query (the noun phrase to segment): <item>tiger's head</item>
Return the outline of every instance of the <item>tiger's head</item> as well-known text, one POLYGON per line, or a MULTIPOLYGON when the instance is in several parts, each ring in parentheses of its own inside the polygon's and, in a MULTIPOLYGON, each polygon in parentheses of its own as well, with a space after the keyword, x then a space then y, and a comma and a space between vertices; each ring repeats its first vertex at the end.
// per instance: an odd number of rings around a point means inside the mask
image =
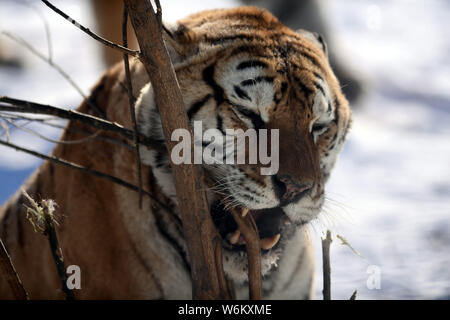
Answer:
MULTIPOLYGON (((270 175, 262 175, 259 164, 203 164, 210 181, 208 195, 213 219, 224 240, 224 269, 235 280, 247 279, 247 260, 245 252, 245 242, 229 212, 230 208, 248 209, 258 226, 262 247, 262 272, 267 275, 282 255, 285 243, 294 235, 297 228, 317 217, 324 202, 324 184, 328 178, 344 141, 351 119, 351 114, 348 103, 341 91, 339 83, 329 65, 326 46, 321 36, 303 30, 294 31, 285 26, 266 11, 253 7, 244 7, 235 9, 206 11, 191 16, 164 30, 166 43, 172 58, 190 122, 201 121, 203 131, 216 128, 226 139, 227 129, 257 129, 278 130, 278 141, 271 145, 271 152, 279 152, 278 171, 270 175)), ((146 135, 164 142, 164 137, 151 86, 147 85, 143 90, 137 104, 137 112, 140 131, 146 135)), ((176 202, 176 195, 168 155, 157 151, 144 149, 142 155, 144 163, 151 166, 154 174, 163 191, 176 202)))

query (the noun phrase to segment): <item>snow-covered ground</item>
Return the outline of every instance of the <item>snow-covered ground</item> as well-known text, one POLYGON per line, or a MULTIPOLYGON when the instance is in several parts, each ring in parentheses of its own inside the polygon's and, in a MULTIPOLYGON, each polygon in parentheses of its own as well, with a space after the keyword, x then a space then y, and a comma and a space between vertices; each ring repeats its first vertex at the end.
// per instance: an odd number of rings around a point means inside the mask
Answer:
MULTIPOLYGON (((321 268, 320 235, 327 227, 346 238, 362 257, 357 256, 336 238, 332 245, 332 296, 336 299, 348 299, 356 288, 360 299, 450 299, 450 293, 450 168, 450 55, 449 21, 450 5, 449 1, 377 0, 327 0, 330 23, 335 31, 340 52, 354 70, 367 79, 367 94, 354 111, 354 123, 346 145, 329 183, 326 208, 322 216, 313 226, 317 257, 317 298, 321 298, 321 268), (380 289, 376 288, 378 278, 380 289)), ((68 107, 76 107, 81 99, 78 93, 53 69, 3 36, 1 42, 11 44, 11 51, 18 52, 27 67, 22 71, 0 68, 0 94, 68 107)), ((48 21, 52 36, 53 57, 87 93, 103 71, 96 43, 34 0, 48 21)), ((43 23, 36 12, 16 1, 1 0, 0 9, 0 29, 13 32, 25 39, 42 52, 47 53, 46 37, 43 23)), ((0 203, 8 198, 40 161, 0 146, 0 203)), ((207 8, 236 6, 237 2, 224 0, 197 1, 167 0, 162 2, 166 20, 174 20, 192 12, 207 8)), ((93 19, 88 10, 88 1, 54 0, 55 4, 62 8, 83 24, 93 26, 93 19)), ((53 145, 16 130, 12 134, 13 142, 47 153, 53 145)), ((59 130, 40 127, 40 133, 57 139, 59 130)))

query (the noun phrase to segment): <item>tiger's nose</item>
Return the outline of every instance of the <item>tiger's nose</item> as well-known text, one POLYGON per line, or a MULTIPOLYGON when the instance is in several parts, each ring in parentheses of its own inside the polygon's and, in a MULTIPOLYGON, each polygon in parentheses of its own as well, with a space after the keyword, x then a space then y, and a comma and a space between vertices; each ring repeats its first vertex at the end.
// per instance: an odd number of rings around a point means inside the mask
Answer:
POLYGON ((299 183, 293 180, 291 176, 287 175, 276 175, 272 176, 274 187, 275 185, 275 191, 282 203, 290 203, 299 200, 303 196, 308 193, 308 191, 312 188, 313 184, 309 182, 307 183, 299 183))

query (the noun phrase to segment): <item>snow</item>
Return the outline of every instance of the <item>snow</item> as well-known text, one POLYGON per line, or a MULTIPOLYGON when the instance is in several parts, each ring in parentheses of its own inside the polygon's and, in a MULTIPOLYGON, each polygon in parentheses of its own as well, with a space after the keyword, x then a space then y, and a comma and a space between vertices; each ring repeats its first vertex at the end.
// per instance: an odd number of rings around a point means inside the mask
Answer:
MULTIPOLYGON (((449 53, 450 41, 448 36, 450 3, 444 0, 412 1, 328 0, 327 13, 337 38, 334 43, 348 63, 367 83, 367 94, 354 109, 354 121, 348 140, 329 182, 325 209, 321 217, 312 225, 317 258, 316 277, 316 297, 322 298, 320 235, 327 228, 331 228, 334 234, 342 235, 363 257, 359 257, 335 238, 332 245, 332 298, 337 299, 348 299, 354 290, 358 288, 358 299, 450 299, 450 222, 448 218, 450 205, 450 144, 448 140, 450 132, 450 59, 449 53), (367 284, 371 270, 380 270, 380 289, 369 289, 367 284)), ((26 68, 22 71, 0 69, 0 94, 71 108, 77 106, 81 99, 79 94, 52 68, 8 39, 1 37, 2 43, 7 43, 25 62, 26 68)), ((52 36, 54 61, 62 67, 87 94, 103 71, 98 52, 100 46, 41 4, 35 3, 48 21, 52 36)), ((42 21, 37 13, 17 1, 2 1, 0 13, 0 29, 13 32, 25 39, 43 53, 47 52, 46 38, 42 21)), ((0 202, 6 200, 41 160, 34 158, 0 146, 0 202)), ((166 20, 171 21, 202 9, 235 6, 238 2, 225 0, 195 1, 162 1, 166 20)), ((80 22, 95 29, 87 1, 52 1, 80 22)), ((53 145, 14 129, 11 139, 16 143, 41 152, 49 152, 53 145)), ((29 126, 56 140, 61 133, 57 130, 34 126, 29 126)))
MULTIPOLYGON (((448 299, 450 295, 450 250, 448 246, 450 239, 450 223, 448 217, 450 205, 450 145, 448 141, 450 130, 450 86, 448 23, 445 18, 450 12, 450 3, 443 1, 332 1, 328 9, 334 18, 332 25, 341 39, 345 41, 346 57, 354 68, 370 78, 369 93, 354 111, 354 123, 346 146, 333 173, 327 194, 338 203, 330 202, 328 211, 333 211, 332 230, 342 235, 361 253, 364 259, 358 257, 336 239, 332 247, 332 294, 334 298, 347 299, 356 288, 360 299, 448 299), (371 265, 379 266, 381 288, 369 290, 366 284, 368 278, 367 269, 371 265)), ((316 295, 320 297, 321 282, 319 278, 316 295)), ((317 278, 321 277, 320 264, 317 269, 317 278)), ((317 249, 317 262, 322 260, 317 249)), ((316 245, 320 247, 320 241, 316 238, 316 245)))

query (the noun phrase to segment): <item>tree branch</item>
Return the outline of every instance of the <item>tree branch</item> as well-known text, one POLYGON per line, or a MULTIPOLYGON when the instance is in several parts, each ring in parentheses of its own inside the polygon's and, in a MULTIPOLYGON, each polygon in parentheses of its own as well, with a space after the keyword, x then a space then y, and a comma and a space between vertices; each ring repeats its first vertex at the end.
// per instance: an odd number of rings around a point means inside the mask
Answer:
POLYGON ((85 27, 80 24, 65 13, 46 0, 41 0, 44 4, 61 16, 70 22, 78 28, 96 40, 107 46, 120 51, 126 54, 133 55, 131 56, 139 57, 139 51, 129 49, 114 43, 106 39, 99 36, 85 27))
MULTIPOLYGON (((139 208, 142 208, 142 171, 138 138, 138 127, 136 119, 135 110, 135 98, 133 95, 133 90, 131 77, 129 63, 128 55, 124 53, 123 56, 125 71, 127 88, 129 103, 130 115, 134 130, 134 139, 136 158, 136 165, 138 177, 139 195, 139 208)), ((128 14, 128 10, 126 4, 124 3, 122 26, 123 46, 127 48, 127 34, 128 14)))
POLYGON ((27 209, 27 217, 30 223, 32 224, 34 229, 46 236, 49 242, 50 248, 62 289, 66 297, 66 300, 75 300, 74 292, 67 287, 67 276, 62 251, 60 247, 55 228, 55 211, 56 203, 52 200, 41 200, 40 205, 22 188, 22 193, 28 201, 30 206, 24 205, 27 209))
POLYGON ((326 238, 322 240, 322 247, 323 269, 323 299, 326 300, 331 300, 331 277, 330 254, 330 247, 332 240, 331 236, 331 232, 327 229, 326 238))
MULTIPOLYGON (((51 59, 51 56, 48 58, 43 54, 36 49, 30 44, 26 41, 20 37, 9 32, 2 32, 2 34, 26 48, 32 53, 45 62, 51 67, 55 69, 62 77, 66 79, 69 83, 85 100, 88 105, 100 116, 104 118, 106 117, 103 111, 99 109, 97 105, 90 101, 83 91, 67 73, 57 64, 51 59)), ((50 48, 48 52, 51 52, 50 48)))
POLYGON ((261 264, 261 250, 257 226, 251 214, 247 214, 244 218, 241 213, 233 209, 231 211, 234 219, 238 225, 239 229, 244 236, 248 259, 249 287, 249 298, 252 300, 261 300, 262 298, 261 264))
MULTIPOLYGON (((0 96, 0 107, 0 111, 14 112, 19 113, 28 113, 52 115, 62 118, 77 121, 93 127, 107 131, 118 133, 128 139, 133 140, 135 135, 133 131, 120 125, 120 124, 111 122, 94 116, 82 113, 75 110, 68 110, 48 105, 45 105, 28 101, 16 99, 4 96, 0 96), (1 104, 2 102, 9 105, 9 106, 1 104)), ((165 151, 166 147, 158 141, 146 137, 142 135, 138 136, 139 143, 160 151, 165 151)))
MULTIPOLYGON (((193 286, 193 299, 223 299, 220 283, 227 283, 217 268, 215 251, 217 242, 222 241, 211 219, 203 185, 204 181, 203 170, 199 167, 191 164, 175 165, 171 162, 171 167, 174 175, 176 188, 183 224, 184 235, 186 239, 191 266, 191 274, 193 286)), ((171 133, 176 129, 188 129, 193 136, 184 107, 184 103, 179 89, 174 70, 162 38, 161 9, 159 1, 155 1, 157 10, 156 14, 150 0, 125 0, 130 16, 141 50, 140 59, 148 74, 154 89, 156 101, 168 147, 170 153, 176 142, 170 141, 171 133)))
MULTIPOLYGON (((50 161, 54 163, 74 169, 89 174, 105 179, 122 186, 137 192, 140 191, 138 187, 117 177, 106 174, 93 169, 76 164, 59 158, 54 156, 48 156, 38 152, 24 148, 14 144, 0 140, 0 145, 2 145, 13 148, 18 151, 30 154, 39 158, 50 161)), ((143 190, 142 192, 154 201, 157 205, 171 214, 174 215, 171 209, 167 206, 154 197, 152 194, 147 191, 143 190)))
MULTIPOLYGON (((43 139, 52 142, 60 144, 67 144, 80 143, 80 142, 92 139, 97 139, 121 146, 126 148, 130 150, 134 150, 133 146, 125 141, 119 140, 112 137, 103 135, 98 132, 93 133, 88 130, 78 129, 67 127, 61 124, 52 123, 49 121, 53 121, 64 120, 56 117, 52 118, 37 118, 29 117, 22 115, 16 115, 4 113, 0 113, 0 118, 6 122, 10 122, 15 124, 13 126, 20 127, 17 129, 25 129, 24 126, 28 124, 32 122, 38 123, 42 125, 68 131, 67 132, 79 133, 87 136, 78 140, 71 140, 67 141, 57 140, 50 139, 39 134, 43 139), (14 123, 18 121, 26 121, 25 125, 20 125, 20 126, 14 123)), ((29 130, 31 134, 37 134, 39 133, 33 130, 29 130)), ((4 126, 6 123, 0 121, 0 125, 4 126)), ((0 139, 5 134, 8 134, 7 130, 6 132, 0 136, 0 139)), ((7 139, 8 143, 10 140, 7 135, 7 139)), ((7 125, 5 129, 8 129, 7 125)))

